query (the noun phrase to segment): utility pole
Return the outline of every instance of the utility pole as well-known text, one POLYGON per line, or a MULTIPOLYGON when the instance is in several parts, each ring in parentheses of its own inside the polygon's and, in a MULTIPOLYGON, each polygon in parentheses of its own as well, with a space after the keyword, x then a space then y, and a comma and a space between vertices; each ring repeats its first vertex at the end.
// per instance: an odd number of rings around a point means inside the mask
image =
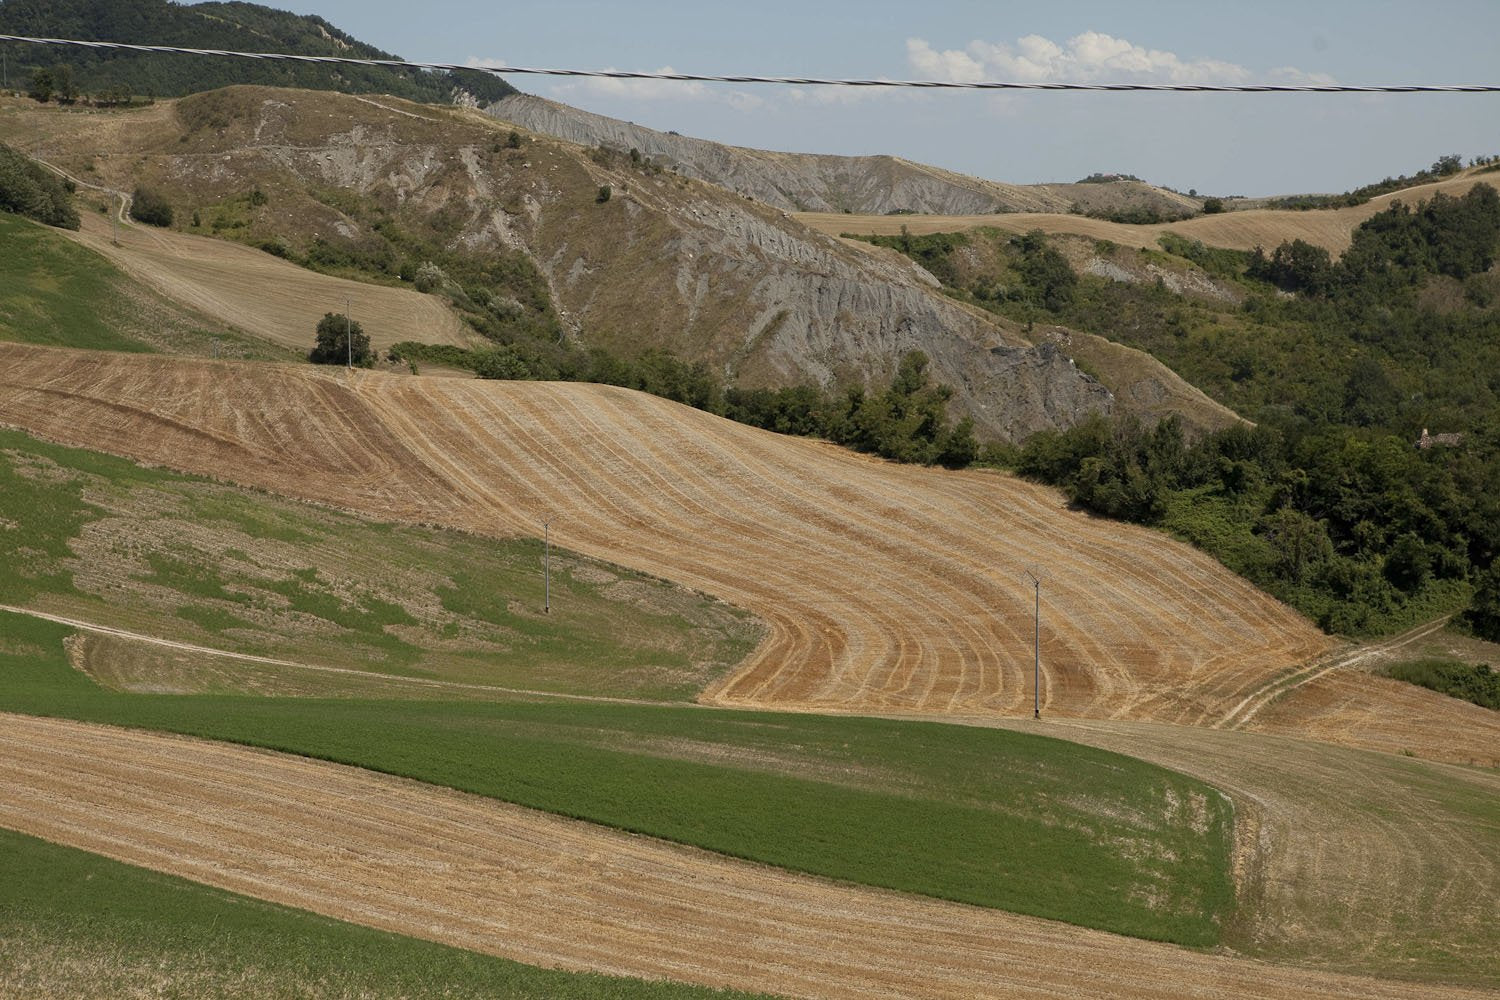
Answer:
POLYGON ((1039 633, 1040 577, 1030 569, 1026 569, 1026 574, 1033 581, 1035 594, 1034 615, 1034 719, 1040 719, 1039 704, 1039 633))
POLYGON ((550 614, 550 520, 544 523, 544 588, 544 613, 550 614))

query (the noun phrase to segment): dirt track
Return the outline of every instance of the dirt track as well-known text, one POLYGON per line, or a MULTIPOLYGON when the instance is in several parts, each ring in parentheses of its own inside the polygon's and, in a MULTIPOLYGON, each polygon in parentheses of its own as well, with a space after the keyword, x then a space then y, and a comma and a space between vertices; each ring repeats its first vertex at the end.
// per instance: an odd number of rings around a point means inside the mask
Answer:
POLYGON ((485 533, 534 535, 548 517, 559 544, 716 594, 763 617, 771 635, 744 667, 706 696, 717 703, 885 711, 1030 714, 1032 595, 1023 567, 1043 566, 1043 705, 1051 714, 1213 721, 1282 669, 1313 658, 1330 644, 1312 626, 1203 555, 1151 532, 1068 512, 1057 494, 1001 475, 894 466, 814 442, 760 432, 642 394, 600 386, 414 379, 289 367, 103 355, 0 345, 0 419, 59 440, 392 518, 432 522, 485 533))
POLYGON ((435 298, 409 290, 374 285, 320 274, 240 244, 134 224, 115 227, 109 219, 84 211, 82 231, 66 234, 111 260, 125 272, 176 301, 261 338, 298 350, 311 349, 317 322, 328 312, 341 313, 350 300, 352 318, 360 322, 378 351, 404 340, 467 346, 473 339, 462 321, 435 298))
POLYGON ((1354 228, 1398 199, 1409 205, 1438 193, 1462 196, 1476 181, 1500 186, 1500 177, 1467 175, 1380 196, 1359 207, 1310 211, 1254 209, 1204 216, 1180 222, 1151 225, 1127 225, 1072 215, 1048 213, 1010 213, 973 216, 866 216, 831 213, 798 213, 794 217, 812 228, 830 235, 846 234, 897 235, 903 228, 915 236, 990 226, 1016 234, 1038 229, 1050 234, 1078 235, 1133 248, 1157 248, 1160 235, 1170 232, 1214 246, 1248 251, 1259 245, 1270 251, 1282 242, 1299 239, 1324 248, 1337 257, 1349 246, 1354 228))
POLYGON ((1297 970, 1189 951, 1004 913, 832 884, 337 765, 217 744, 62 721, 3 715, 0 723, 0 825, 229 889, 342 918, 529 962, 824 997, 1092 996, 1097 997, 1451 997, 1483 995, 1297 970))

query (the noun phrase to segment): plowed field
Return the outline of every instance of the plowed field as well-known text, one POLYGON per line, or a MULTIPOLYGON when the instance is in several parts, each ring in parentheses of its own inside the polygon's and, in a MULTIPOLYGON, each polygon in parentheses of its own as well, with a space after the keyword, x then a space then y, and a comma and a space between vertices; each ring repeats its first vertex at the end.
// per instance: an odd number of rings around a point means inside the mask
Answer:
POLYGON ((1269 250, 1283 242, 1299 239, 1324 248, 1337 257, 1349 246, 1354 228, 1398 199, 1410 206, 1439 192, 1454 196, 1463 195, 1476 181, 1500 185, 1500 178, 1470 175, 1428 184, 1373 198, 1367 204, 1347 208, 1306 211, 1255 209, 1229 212, 1177 222, 1151 225, 1128 225, 1080 216, 1054 213, 1009 213, 972 216, 926 216, 920 215, 866 216, 831 213, 799 213, 794 217, 808 226, 831 235, 846 233, 893 236, 904 230, 916 235, 989 227, 1017 233, 1038 229, 1050 234, 1078 235, 1134 248, 1155 248, 1162 233, 1172 233, 1216 247, 1250 250, 1259 245, 1269 250))
POLYGON ((1098 997, 1463 997, 1483 994, 1299 970, 1184 950, 1033 919, 802 877, 337 765, 204 742, 63 721, 5 715, 0 724, 0 825, 220 887, 387 929, 549 966, 599 970, 821 997, 1093 996, 1098 997))
POLYGON ((561 545, 704 590, 759 614, 770 635, 743 667, 705 695, 720 704, 870 711, 1030 714, 1033 592, 1023 569, 1037 565, 1042 575, 1042 702, 1049 714, 1147 718, 1183 722, 1215 721, 1280 670, 1317 656, 1330 645, 1309 623, 1196 551, 1150 532, 1069 512, 1057 493, 996 474, 900 467, 814 442, 765 433, 639 393, 592 385, 415 379, 294 367, 104 355, 0 345, 0 419, 46 437, 390 518, 431 522, 489 534, 539 534, 544 519, 561 545))

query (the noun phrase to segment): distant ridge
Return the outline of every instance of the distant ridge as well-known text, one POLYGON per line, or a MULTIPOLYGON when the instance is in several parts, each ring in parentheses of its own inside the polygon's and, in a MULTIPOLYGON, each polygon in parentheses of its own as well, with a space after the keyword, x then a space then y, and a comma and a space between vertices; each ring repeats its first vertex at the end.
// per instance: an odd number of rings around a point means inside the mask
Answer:
MULTIPOLYGON (((6 53, 10 85, 24 89, 34 69, 68 65, 79 92, 88 95, 116 92, 163 97, 181 96, 240 83, 357 93, 385 93, 425 103, 449 103, 458 89, 490 102, 516 91, 502 80, 487 73, 421 73, 374 67, 313 65, 90 50, 9 43, 0 46, 6 53)), ((0 0, 0 33, 232 50, 385 59, 398 58, 356 39, 319 16, 295 14, 248 2, 214 2, 182 5, 161 0, 0 0)))
POLYGON ((847 212, 865 214, 912 213, 973 215, 1000 212, 1022 212, 1117 211, 1134 208, 1153 209, 1166 216, 1198 212, 1198 200, 1135 181, 1081 184, 1014 185, 985 180, 891 156, 843 156, 778 152, 731 146, 647 128, 533 96, 514 93, 487 107, 488 114, 532 131, 577 143, 639 153, 684 175, 712 183, 784 211, 847 212))

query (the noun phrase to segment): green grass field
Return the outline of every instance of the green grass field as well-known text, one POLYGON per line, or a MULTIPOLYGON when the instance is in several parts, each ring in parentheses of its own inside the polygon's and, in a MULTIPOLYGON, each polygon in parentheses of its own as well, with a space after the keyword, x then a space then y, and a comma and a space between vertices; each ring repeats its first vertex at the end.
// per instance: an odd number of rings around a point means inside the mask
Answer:
POLYGON ((99 254, 72 241, 57 231, 6 212, 0 212, 0 340, 78 348, 135 352, 159 352, 273 360, 293 360, 293 353, 225 328, 137 284, 99 254))
MULTIPOLYGON (((71 617, 216 649, 396 675, 567 693, 684 701, 748 655, 760 638, 759 624, 742 612, 692 591, 554 548, 550 614, 544 614, 543 548, 539 539, 491 540, 438 529, 390 525, 192 477, 142 467, 118 458, 53 445, 0 429, 0 565, 0 603, 35 607, 71 617)), ((174 690, 232 690, 221 675, 211 685, 178 676, 174 690)), ((290 691, 293 679, 284 677, 278 690, 290 691)))
POLYGON ((748 995, 675 984, 546 970, 354 925, 244 897, 0 829, 0 996, 87 1000, 150 996, 164 1000, 297 1000, 347 998, 557 998, 584 1000, 727 998, 748 995))
POLYGON ((1066 742, 1002 731, 886 720, 717 711, 690 707, 548 701, 478 702, 125 694, 100 688, 69 665, 62 644, 70 629, 26 617, 0 613, 0 709, 226 739, 371 768, 787 868, 1197 946, 1214 945, 1234 902, 1227 866, 1233 816, 1227 799, 1204 784, 1144 762, 1066 742))

